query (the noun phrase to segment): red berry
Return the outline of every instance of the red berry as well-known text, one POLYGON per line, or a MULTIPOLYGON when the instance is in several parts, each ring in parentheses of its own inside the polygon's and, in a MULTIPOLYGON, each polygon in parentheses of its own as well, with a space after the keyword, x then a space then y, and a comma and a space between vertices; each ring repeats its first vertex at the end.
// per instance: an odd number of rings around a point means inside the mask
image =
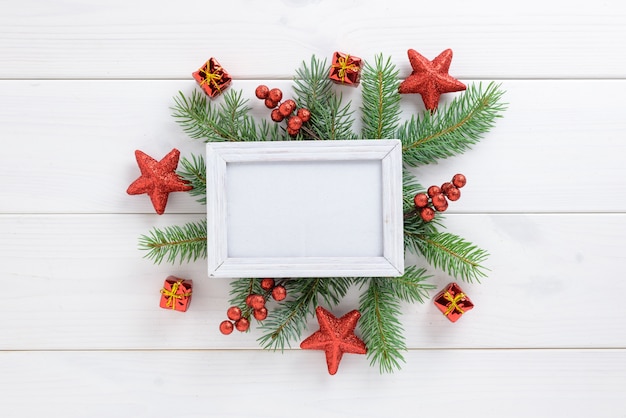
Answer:
POLYGON ((425 207, 420 210, 420 215, 422 219, 426 222, 429 222, 433 220, 435 216, 435 212, 432 208, 428 207, 425 207))
POLYGON ((446 182, 442 184, 441 189, 442 193, 444 193, 444 195, 447 195, 447 191, 452 187, 454 187, 454 185, 450 182, 446 182))
POLYGON ((255 309, 253 312, 254 318, 260 321, 261 321, 267 318, 268 314, 268 310, 264 307, 260 309, 255 309))
POLYGON ((292 100, 287 100, 280 105, 279 108, 280 111, 283 116, 286 117, 292 114, 296 107, 296 103, 292 100))
POLYGON ((251 294, 247 296, 245 302, 247 306, 251 306, 252 296, 253 298, 254 294, 251 294))
POLYGON ((289 127, 287 127, 287 131, 290 136, 294 136, 298 135, 299 131, 299 129, 295 129, 295 130, 289 127))
POLYGON ((236 306, 231 306, 227 311, 227 317, 231 320, 235 321, 241 318, 242 314, 242 312, 240 308, 236 306))
POLYGON ((267 98, 264 103, 267 108, 272 109, 276 107, 278 103, 277 101, 274 101, 269 98, 267 98))
POLYGON ((297 116, 293 116, 289 118, 288 123, 288 127, 292 129, 293 130, 299 130, 302 125, 302 120, 297 116))
POLYGON ((245 318, 243 317, 241 318, 235 322, 235 327, 238 331, 243 332, 249 329, 249 321, 245 318))
POLYGON ((260 85, 256 88, 255 93, 256 97, 259 99, 265 99, 268 97, 269 89, 266 85, 260 85))
POLYGON ((453 176, 452 183, 458 188, 462 188, 466 183, 466 177, 462 174, 457 174, 453 176))
POLYGON ((450 201, 456 201, 460 198, 461 194, 460 190, 456 187, 453 187, 449 189, 446 195, 450 201))
POLYGON ((234 328, 234 326, 232 322, 225 320, 220 323, 219 328, 221 333, 225 335, 227 335, 231 334, 234 328))
POLYGON ((284 286, 280 285, 277 285, 272 291, 272 295, 273 299, 277 301, 281 301, 285 299, 287 295, 287 292, 284 286))
POLYGON ((262 279, 260 284, 261 288, 267 291, 271 290, 274 286, 275 284, 275 280, 272 278, 266 278, 262 279))
POLYGON ((281 90, 277 88, 274 88, 269 91, 268 96, 269 99, 277 103, 281 101, 283 95, 281 90))
POLYGON ((441 193, 432 196, 432 202, 435 207, 441 206, 447 203, 445 196, 441 193))
POLYGON ((265 306, 265 299, 262 295, 256 294, 252 294, 250 300, 250 304, 248 305, 254 309, 259 309, 265 306))
POLYGON ((424 193, 418 193, 414 198, 414 202, 416 207, 420 208, 425 207, 428 205, 429 200, 428 196, 424 193))
POLYGON ((448 209, 448 204, 447 200, 444 199, 441 203, 437 204, 436 205, 433 201, 433 205, 437 211, 442 212, 443 212, 448 209))
POLYGON ((297 116, 301 119, 303 123, 305 123, 309 121, 311 116, 311 112, 307 109, 305 108, 298 109, 297 116))
POLYGON ((434 195, 439 194, 441 193, 441 189, 437 186, 433 185, 434 186, 430 186, 427 191, 428 195, 432 198, 434 195))
POLYGON ((271 119, 275 122, 281 122, 284 118, 284 117, 279 110, 280 109, 273 109, 271 113, 271 119))

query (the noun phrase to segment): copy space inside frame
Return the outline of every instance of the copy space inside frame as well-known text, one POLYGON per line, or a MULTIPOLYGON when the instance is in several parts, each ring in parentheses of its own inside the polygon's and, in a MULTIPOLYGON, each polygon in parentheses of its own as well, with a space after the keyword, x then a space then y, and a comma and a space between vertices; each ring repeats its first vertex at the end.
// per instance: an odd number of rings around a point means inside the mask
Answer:
POLYGON ((227 256, 237 258, 284 257, 375 257, 383 255, 382 177, 380 160, 337 160, 327 161, 231 162, 226 165, 226 218, 227 256))

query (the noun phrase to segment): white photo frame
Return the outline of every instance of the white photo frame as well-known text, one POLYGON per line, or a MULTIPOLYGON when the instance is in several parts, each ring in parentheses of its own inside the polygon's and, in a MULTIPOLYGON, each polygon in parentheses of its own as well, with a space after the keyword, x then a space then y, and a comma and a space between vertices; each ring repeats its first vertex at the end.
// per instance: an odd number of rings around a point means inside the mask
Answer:
POLYGON ((207 181, 208 271, 210 277, 223 278, 263 277, 397 277, 404 273, 402 177, 402 161, 401 142, 397 140, 338 140, 334 141, 283 141, 220 143, 207 143, 207 181))

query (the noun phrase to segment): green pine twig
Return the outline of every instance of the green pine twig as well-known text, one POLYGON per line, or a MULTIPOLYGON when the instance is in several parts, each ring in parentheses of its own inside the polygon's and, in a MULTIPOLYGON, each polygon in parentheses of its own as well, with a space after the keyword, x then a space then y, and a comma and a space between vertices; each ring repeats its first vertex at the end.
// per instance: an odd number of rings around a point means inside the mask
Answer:
POLYGON ((375 62, 373 66, 366 62, 361 74, 362 98, 361 116, 362 126, 361 137, 367 139, 386 139, 395 138, 400 117, 400 95, 398 91, 399 82, 398 77, 399 72, 391 62, 390 58, 384 61, 382 54, 375 56, 375 62))
POLYGON ((188 182, 193 188, 189 191, 190 195, 198 197, 197 201, 205 206, 206 202, 206 164, 203 156, 191 154, 191 160, 184 157, 180 160, 181 168, 177 171, 178 175, 188 182))
POLYGON ((207 222, 205 218, 199 222, 190 222, 182 226, 169 226, 162 229, 155 228, 146 235, 142 235, 139 240, 139 248, 142 250, 147 250, 145 257, 153 260, 155 264, 160 264, 164 260, 170 263, 175 263, 178 258, 179 263, 194 261, 198 259, 207 257, 207 222))
POLYGON ((464 152, 481 139, 483 135, 493 127, 496 119, 501 117, 506 105, 500 101, 504 93, 497 84, 491 83, 484 89, 482 83, 470 85, 464 93, 457 97, 446 107, 441 107, 434 113, 424 112, 422 116, 413 117, 398 130, 398 135, 403 144, 403 162, 410 166, 418 166, 433 163, 440 159, 447 158, 464 152))

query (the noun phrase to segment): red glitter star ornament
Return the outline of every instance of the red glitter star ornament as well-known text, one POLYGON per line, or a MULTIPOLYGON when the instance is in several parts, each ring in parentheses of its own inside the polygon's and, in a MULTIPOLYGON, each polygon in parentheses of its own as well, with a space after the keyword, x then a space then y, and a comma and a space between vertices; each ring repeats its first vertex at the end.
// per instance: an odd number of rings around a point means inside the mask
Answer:
POLYGON ((448 74, 449 69, 453 54, 451 49, 446 49, 432 61, 430 61, 413 49, 408 49, 408 56, 413 70, 410 76, 405 79, 399 86, 399 93, 403 94, 412 93, 417 93, 421 94, 425 106, 428 110, 432 111, 437 110, 440 94, 465 90, 466 86, 448 74))
POLYGON ((340 362, 344 353, 363 354, 367 354, 367 349, 365 343, 354 334, 354 330, 360 317, 360 313, 356 310, 351 311, 338 319, 331 313, 319 305, 316 309, 316 314, 320 329, 300 343, 300 348, 304 349, 325 350, 328 372, 332 375, 336 374, 340 362))
POLYGON ((157 213, 163 215, 168 199, 169 193, 179 191, 187 191, 193 189, 188 183, 179 177, 175 171, 177 167, 180 153, 177 149, 172 149, 162 160, 157 161, 141 151, 137 150, 135 152, 136 159, 142 175, 132 183, 127 189, 127 193, 131 195, 142 194, 148 194, 157 213))

